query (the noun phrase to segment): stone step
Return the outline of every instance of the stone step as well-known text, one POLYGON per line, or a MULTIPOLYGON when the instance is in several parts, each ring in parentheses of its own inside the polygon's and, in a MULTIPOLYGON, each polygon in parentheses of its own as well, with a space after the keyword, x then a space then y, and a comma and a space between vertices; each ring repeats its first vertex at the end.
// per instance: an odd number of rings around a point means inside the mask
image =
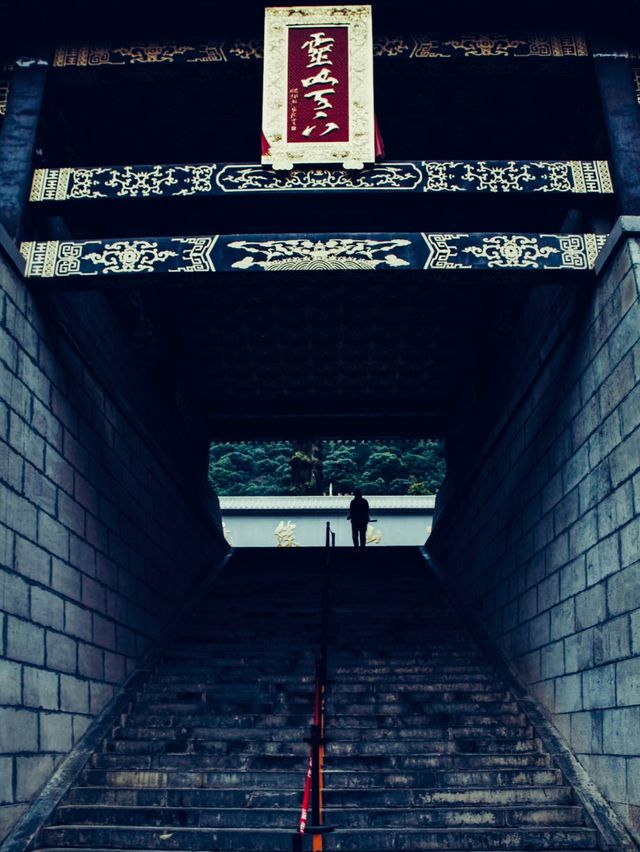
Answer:
POLYGON ((405 715, 433 719, 441 718, 448 722, 469 715, 494 715, 501 725, 504 721, 498 717, 504 716, 505 720, 515 721, 524 717, 513 702, 478 702, 471 700, 450 701, 432 700, 429 694, 415 696, 404 694, 383 694, 383 698, 356 693, 344 700, 336 700, 327 695, 327 718, 347 716, 395 717, 405 715))
MULTIPOLYGON (((446 681, 430 677, 422 678, 397 679, 373 678, 369 680, 353 679, 348 682, 331 679, 327 680, 327 697, 334 701, 360 701, 361 694, 366 702, 378 700, 380 693, 411 697, 417 695, 431 703, 439 700, 444 702, 479 701, 484 703, 505 702, 515 706, 512 696, 501 684, 473 680, 466 682, 464 690, 460 688, 460 680, 446 681)), ((248 677, 243 677, 239 684, 237 672, 235 681, 229 674, 222 677, 194 677, 178 682, 151 682, 137 694, 142 698, 155 697, 194 701, 200 701, 219 694, 256 694, 261 696, 275 692, 306 694, 314 692, 315 677, 308 674, 291 676, 274 674, 248 677)))
MULTIPOLYGON (((206 807, 285 807, 300 808, 302 786, 295 790, 226 788, 222 789, 182 788, 99 787, 73 787, 66 800, 69 804, 98 805, 195 808, 206 807)), ((559 799, 559 803, 565 802, 559 799)))
MULTIPOLYGON (((121 730, 130 734, 131 738, 107 740, 103 746, 103 753, 132 754, 175 753, 232 754, 241 751, 248 755, 259 754, 307 754, 309 746, 305 739, 287 741, 235 740, 217 740, 208 738, 209 729, 196 727, 186 730, 176 724, 176 728, 156 727, 139 727, 121 730)), ((487 738, 449 740, 440 738, 420 740, 334 741, 327 737, 326 756, 363 756, 398 755, 419 753, 427 755, 460 753, 473 754, 521 754, 540 753, 542 748, 539 740, 535 738, 522 740, 506 739, 502 740, 487 738)))
POLYGON ((450 644, 468 648, 472 643, 471 635, 458 624, 460 623, 436 621, 418 610, 408 608, 404 615, 400 609, 395 612, 376 615, 367 613, 365 621, 359 614, 357 617, 338 614, 332 606, 329 613, 329 623, 332 628, 331 641, 337 645, 350 643, 363 638, 376 637, 377 640, 389 638, 391 646, 406 646, 415 639, 419 639, 423 645, 443 645, 450 644), (346 635, 340 631, 347 626, 350 632, 346 635))
POLYGON ((401 809, 403 808, 373 808, 344 810, 327 807, 325 818, 326 823, 343 829, 358 828, 427 827, 431 828, 494 827, 520 827, 583 826, 583 812, 579 806, 539 806, 533 805, 514 807, 460 807, 454 808, 436 807, 401 809))
POLYGON ((476 725, 526 725, 526 718, 521 714, 496 712, 491 714, 482 713, 482 706, 480 705, 473 709, 444 712, 440 710, 419 713, 413 712, 405 714, 401 712, 390 714, 377 712, 379 705, 372 705, 370 713, 352 713, 349 704, 349 713, 329 713, 326 724, 327 730, 332 732, 336 729, 355 727, 366 729, 375 728, 416 728, 434 726, 462 725, 466 727, 476 725))
MULTIPOLYGON (((287 714, 274 712, 273 714, 251 714, 243 713, 223 715, 216 715, 217 726, 226 727, 286 728, 293 728, 308 727, 312 720, 311 713, 299 714, 287 714)), ((155 729, 151 731, 150 726, 143 728, 128 725, 115 727, 112 733, 113 739, 134 739, 146 737, 155 734, 155 729)), ((187 734, 189 729, 182 723, 181 727, 187 734)))
MULTIPOLYGON (((161 683, 151 680, 139 694, 145 700, 151 699, 161 701, 167 698, 171 701, 206 701, 208 695, 215 695, 221 692, 238 691, 238 674, 235 680, 228 676, 219 678, 212 678, 209 683, 203 683, 195 679, 183 684, 161 683)), ((316 679, 315 675, 306 674, 280 675, 263 675, 252 678, 243 678, 241 688, 245 691, 259 695, 272 692, 279 692, 298 691, 307 694, 314 692, 316 679)))
MULTIPOLYGON (((466 785, 481 787, 548 786, 563 783, 559 769, 547 769, 453 770, 432 770, 405 772, 329 771, 325 772, 325 789, 349 788, 358 789, 377 787, 403 788, 446 787, 460 788, 466 785)), ((83 783, 88 786, 143 787, 240 787, 302 790, 304 779, 303 772, 255 770, 249 771, 217 770, 170 770, 100 769, 90 768, 83 771, 83 783)))
POLYGON ((486 658, 477 647, 470 647, 466 650, 460 651, 444 648, 440 650, 433 646, 428 647, 421 641, 416 645, 406 647, 392 648, 386 643, 381 644, 372 639, 364 647, 350 648, 329 642, 328 652, 333 666, 348 665, 381 665, 388 664, 392 661, 404 664, 419 665, 426 664, 469 665, 473 666, 487 664, 486 658))
POLYGON ((261 728, 249 726, 241 727, 226 727, 220 726, 220 719, 216 716, 211 716, 212 725, 207 732, 207 737, 211 740, 217 741, 236 740, 270 742, 280 742, 301 741, 309 735, 309 725, 294 727, 265 727, 261 728))
POLYGON ((372 829, 339 829, 327 835, 324 841, 324 851, 331 852, 335 850, 356 850, 382 852, 401 849, 412 850, 465 850, 469 852, 500 849, 511 850, 517 849, 528 850, 572 850, 597 848, 598 839, 596 831, 588 828, 556 827, 552 828, 501 828, 491 829, 473 828, 451 829, 405 829, 390 831, 386 828, 372 829))
MULTIPOLYGON (((327 725, 338 727, 360 726, 365 727, 408 725, 445 725, 461 720, 465 726, 473 724, 486 724, 485 720, 475 722, 474 719, 492 719, 498 724, 526 724, 525 718, 514 702, 432 702, 421 697, 416 700, 403 696, 392 702, 337 702, 328 695, 327 706, 327 725)), ((286 699, 279 707, 273 706, 271 712, 242 712, 233 710, 224 714, 216 707, 220 724, 226 726, 253 725, 275 727, 290 725, 308 724, 311 705, 311 696, 307 694, 307 701, 287 706, 286 699)), ((184 706, 193 715, 207 714, 213 705, 208 701, 171 701, 165 696, 154 702, 153 707, 184 706)), ((138 713, 137 708, 148 708, 152 701, 145 693, 144 702, 140 700, 130 714, 138 713)), ((174 712, 167 715, 183 715, 174 712)))
POLYGON ((513 805, 535 805, 573 804, 573 796, 571 788, 559 785, 548 787, 498 787, 494 788, 478 787, 466 787, 458 789, 434 788, 370 788, 366 789, 338 788, 324 790, 323 795, 326 804, 338 808, 365 809, 379 807, 425 807, 448 806, 452 807, 473 806, 483 806, 499 807, 513 805))
MULTIPOLYGON (((209 660, 215 663, 231 662, 238 659, 261 664, 270 660, 274 662, 285 661, 306 660, 317 655, 320 643, 320 636, 315 634, 303 640, 296 646, 294 641, 288 641, 286 645, 281 647, 278 642, 278 624, 273 624, 271 633, 274 642, 273 654, 269 654, 264 643, 256 643, 255 637, 251 640, 233 642, 221 647, 220 643, 212 644, 205 640, 174 642, 169 646, 165 648, 164 654, 168 661, 174 657, 187 658, 192 657, 198 665, 209 660)), ((299 629, 298 634, 303 632, 299 629)))
POLYGON ((297 771, 292 772, 257 770, 253 771, 213 770, 209 771, 183 770, 94 769, 90 768, 83 771, 83 783, 88 786, 139 787, 206 787, 242 787, 250 789, 286 789, 296 791, 300 797, 304 784, 304 772, 297 771))
POLYGON ((136 705, 127 713, 122 714, 122 724, 145 727, 173 728, 177 726, 188 727, 195 725, 204 726, 213 724, 215 720, 214 713, 224 717, 229 714, 242 713, 252 714, 253 712, 266 715, 271 712, 275 714, 286 713, 309 716, 314 710, 311 699, 305 700, 253 703, 243 699, 238 701, 223 701, 209 702, 201 708, 191 707, 189 713, 184 712, 178 713, 173 712, 153 713, 153 706, 140 711, 136 705))
MULTIPOLYGON (((327 806, 356 809, 381 807, 472 806, 488 805, 495 807, 514 805, 565 805, 573 803, 573 795, 570 787, 557 785, 549 787, 480 788, 466 787, 458 790, 437 788, 428 789, 378 788, 361 789, 337 788, 324 791, 324 801, 327 806)), ((220 789, 187 788, 95 787, 73 787, 67 799, 68 803, 91 805, 145 806, 194 808, 207 807, 299 807, 301 800, 301 790, 283 790, 230 788, 220 789)))
POLYGON ((154 712, 157 708, 152 704, 141 709, 139 703, 133 705, 127 713, 121 714, 126 718, 143 720, 150 719, 155 719, 158 725, 172 725, 174 719, 179 720, 188 716, 199 717, 204 713, 217 713, 222 715, 240 713, 256 713, 263 714, 288 712, 297 714, 308 713, 313 706, 313 695, 309 693, 297 696, 292 696, 285 693, 276 693, 265 699, 258 699, 252 700, 251 696, 245 695, 235 697, 213 698, 209 697, 201 705, 197 702, 191 703, 187 713, 182 706, 178 712, 173 711, 154 712))
MULTIPOLYGON (((193 716, 220 713, 221 704, 225 704, 225 700, 233 697, 244 700, 246 702, 255 700, 255 705, 260 706, 269 696, 273 700, 276 692, 268 693, 264 692, 254 695, 249 691, 238 692, 234 693, 221 691, 215 695, 208 693, 205 701, 192 700, 174 701, 149 698, 142 695, 135 705, 135 711, 143 714, 172 715, 180 715, 193 716)), ((312 705, 313 697, 309 692, 294 694, 280 692, 280 707, 287 707, 296 704, 308 707, 312 705)))
POLYGON ((473 694, 462 696, 460 700, 443 700, 438 694, 433 701, 430 693, 415 695, 408 693, 382 693, 371 695, 351 693, 345 699, 335 699, 329 694, 326 701, 327 717, 349 715, 396 716, 403 713, 412 716, 441 716, 450 722, 452 718, 462 717, 466 714, 477 715, 492 715, 493 708, 507 706, 507 710, 496 710, 496 716, 502 714, 508 717, 522 716, 513 706, 512 702, 505 701, 495 702, 481 702, 473 700, 473 694))
POLYGON ((498 688, 502 687, 494 673, 473 669, 469 667, 440 667, 426 665, 422 666, 395 666, 379 667, 355 666, 348 670, 345 666, 337 667, 331 667, 329 675, 329 683, 348 682, 375 683, 386 678, 397 680, 407 683, 428 681, 446 684, 460 682, 484 684, 498 688))
MULTIPOLYGON (((289 622, 285 630, 279 618, 273 617, 259 623, 254 615, 238 613, 223 621, 221 611, 211 614, 215 627, 208 626, 200 629, 182 633, 174 639, 172 645, 174 649, 199 651, 207 647, 218 649, 219 647, 232 648, 245 647, 251 650, 251 643, 256 643, 255 647, 261 647, 260 643, 270 636, 274 639, 274 649, 276 653, 290 650, 298 639, 302 648, 310 649, 320 640, 321 630, 321 619, 318 614, 311 618, 303 617, 298 618, 286 613, 282 613, 282 620, 289 622)), ((277 603, 265 602, 266 607, 276 607, 277 603)))
POLYGON ((177 662, 169 662, 175 659, 190 660, 190 654, 194 654, 194 665, 202 666, 208 663, 211 665, 240 663, 244 661, 275 666, 281 663, 288 664, 305 661, 313 662, 318 656, 319 644, 312 643, 281 650, 276 646, 270 651, 268 645, 262 646, 249 645, 243 646, 236 644, 227 649, 216 647, 214 656, 210 647, 204 643, 200 648, 194 648, 188 644, 174 644, 165 650, 163 655, 167 662, 168 667, 177 666, 177 662))
POLYGON ((423 628, 415 631, 415 636, 410 635, 401 624, 391 626, 387 636, 381 635, 380 629, 359 635, 348 621, 342 624, 332 623, 330 627, 332 634, 341 638, 330 640, 330 650, 338 655, 363 654, 369 655, 383 648, 387 657, 409 654, 420 655, 424 658, 445 655, 451 659, 473 659, 481 657, 481 653, 476 645, 470 640, 459 641, 454 636, 449 640, 439 632, 433 634, 432 639, 423 628), (397 638, 399 630, 402 638, 397 638))
MULTIPOLYGON (((546 806, 532 805, 511 807, 439 807, 343 809, 327 807, 325 811, 325 823, 339 828, 427 827, 431 828, 490 827, 531 827, 571 826, 580 827, 583 823, 583 812, 579 806, 546 806)), ((104 825, 127 826, 258 828, 264 827, 295 828, 300 816, 300 808, 244 807, 188 808, 71 805, 60 807, 56 813, 55 825, 104 825)))
MULTIPOLYGON (((274 621, 274 613, 264 609, 264 603, 277 604, 288 614, 298 617, 311 618, 322 613, 319 603, 312 601, 307 604, 285 596, 279 598, 275 595, 271 595, 267 598, 249 598, 249 588, 244 590, 245 598, 241 599, 236 590, 229 594, 220 594, 211 602, 215 608, 223 614, 221 621, 226 621, 235 614, 243 614, 248 618, 257 621, 274 621)), ((200 628, 211 629, 211 609, 205 613, 197 611, 186 627, 180 632, 182 636, 200 628)), ((306 590, 310 593, 312 589, 310 587, 306 590)))
POLYGON ((328 703, 327 725, 330 720, 346 717, 375 717, 379 718, 398 717, 409 717, 442 724, 441 719, 449 722, 455 717, 465 717, 465 724, 469 724, 468 716, 491 714, 501 725, 508 720, 524 725, 524 716, 519 711, 516 702, 433 702, 420 699, 414 702, 410 699, 402 698, 392 703, 376 702, 341 702, 337 703, 329 699, 328 703))
POLYGON ((250 683, 256 680, 261 679, 274 681, 279 680, 283 681, 300 679, 303 683, 308 677, 312 682, 315 678, 315 663, 309 662, 302 666, 254 667, 248 668, 241 664, 226 667, 200 666, 196 667, 180 666, 170 668, 166 666, 149 681, 149 687, 165 687, 177 689, 186 689, 195 688, 201 684, 215 686, 221 681, 228 681, 232 678, 235 683, 246 681, 250 683))
POLYGON ((314 694, 314 681, 306 683, 295 680, 290 682, 276 678, 254 683, 242 680, 235 682, 216 682, 207 690, 190 689, 168 690, 161 688, 156 688, 152 685, 138 693, 138 700, 142 702, 156 701, 161 702, 166 699, 174 702, 191 703, 205 703, 210 700, 220 697, 254 697, 258 701, 268 698, 272 700, 277 695, 295 696, 304 698, 314 694))
POLYGON ((504 739, 500 740, 488 738, 445 740, 440 738, 432 740, 368 741, 334 742, 328 739, 325 752, 327 756, 336 755, 362 754, 363 755, 431 753, 448 754, 457 752, 472 753, 522 753, 539 752, 543 749, 540 740, 535 737, 531 739, 504 739))
MULTIPOLYGON (((429 850, 452 849, 480 850, 517 848, 533 850, 564 849, 594 849, 597 843, 597 833, 589 828, 555 827, 551 828, 432 829, 420 828, 391 831, 387 828, 339 829, 325 836, 324 847, 326 851, 358 849, 369 852, 395 849, 429 850)), ((69 825, 63 827, 51 826, 42 831, 43 845, 51 849, 56 847, 136 849, 207 850, 283 850, 291 847, 291 829, 254 829, 194 828, 146 826, 129 827, 121 826, 69 825)))
MULTIPOLYGON (((86 852, 87 847, 72 847, 67 846, 63 847, 48 847, 47 852, 86 852)), ((581 852, 585 848, 570 847, 560 850, 545 850, 545 852, 581 852)), ((108 848, 91 847, 92 852, 114 852, 113 847, 108 848)), ((306 836, 303 845, 305 850, 311 849, 311 838, 306 836)), ((29 851, 32 852, 44 852, 44 850, 40 845, 29 851)), ((470 852, 470 849, 459 850, 447 849, 447 852, 470 852)), ((147 850, 135 849, 130 849, 126 852, 147 852, 147 850)), ((190 852, 190 850, 184 849, 185 850, 177 849, 172 852, 190 852)), ((285 845, 281 848, 288 851, 289 847, 285 845)))
MULTIPOLYGON (((165 652, 166 659, 177 659, 198 660, 203 658, 223 656, 242 657, 251 652, 259 643, 257 637, 248 637, 245 642, 208 642, 175 644, 165 652)), ((274 639, 275 625, 271 635, 271 641, 273 645, 272 653, 268 654, 269 634, 262 639, 262 644, 266 646, 265 653, 272 659, 277 658, 298 657, 302 654, 312 658, 318 655, 319 637, 306 638, 304 643, 297 642, 295 638, 285 644, 274 639)))
MULTIPOLYGON (((488 716, 488 725, 434 725, 411 728, 388 728, 334 727, 331 731, 331 741, 381 741, 388 742, 409 740, 428 741, 436 740, 449 741, 526 740, 535 737, 532 726, 498 725, 488 716)), ((308 736, 308 726, 297 728, 231 728, 221 726, 219 717, 211 711, 210 715, 195 714, 172 717, 171 726, 187 726, 195 737, 212 741, 235 739, 248 740, 283 740, 291 735, 298 739, 308 736)), ((132 714, 128 723, 136 727, 153 727, 150 720, 156 720, 160 729, 170 728, 168 717, 147 715, 139 718, 132 714)), ((327 734, 331 727, 327 723, 327 734)))
POLYGON ((326 789, 348 787, 357 789, 371 787, 405 787, 409 788, 428 787, 449 787, 460 788, 467 785, 495 787, 508 786, 546 786, 563 783, 560 771, 552 768, 542 769, 533 769, 433 770, 415 770, 399 772, 369 772, 354 770, 343 771, 326 767, 324 775, 326 789))
MULTIPOLYGON (((109 769, 113 768, 143 770, 188 769, 201 770, 205 769, 286 770, 305 769, 308 753, 301 749, 297 754, 278 753, 248 753, 241 743, 233 742, 233 748, 225 752, 205 753, 191 747, 182 752, 166 752, 156 751, 152 753, 125 752, 93 754, 90 764, 97 769, 109 769)), ((410 771, 416 769, 453 769, 466 770, 514 768, 518 769, 545 768, 551 765, 547 754, 476 754, 452 753, 448 755, 436 754, 383 755, 332 755, 325 760, 325 770, 330 771, 360 770, 373 772, 410 771)))
MULTIPOLYGON (((167 668, 154 675, 148 684, 148 688, 184 690, 209 690, 222 682, 236 682, 240 680, 249 682, 260 681, 277 681, 281 682, 294 681, 301 683, 313 683, 315 679, 315 668, 311 665, 306 665, 302 668, 291 667, 287 669, 278 668, 270 669, 266 667, 258 668, 247 668, 243 666, 232 666, 216 669, 210 668, 201 668, 188 670, 179 668, 173 673, 167 674, 167 668)), ((448 683, 446 679, 441 683, 448 683)))
MULTIPOLYGON (((462 668, 442 670, 432 666, 390 668, 386 672, 377 668, 355 667, 350 671, 330 669, 328 683, 332 684, 356 682, 365 684, 381 682, 386 679, 395 682, 411 683, 416 682, 429 682, 445 684, 464 682, 490 686, 496 689, 505 689, 493 673, 466 671, 462 668)), ((241 665, 213 666, 203 667, 187 670, 181 666, 169 673, 166 668, 152 677, 149 686, 165 686, 179 688, 184 685, 206 683, 214 684, 221 680, 233 679, 238 680, 241 672, 243 679, 254 680, 270 679, 293 680, 297 678, 314 680, 315 672, 312 666, 306 664, 300 667, 289 667, 285 670, 278 668, 241 665)))
POLYGON ((406 647, 410 645, 414 647, 447 646, 467 648, 473 646, 473 642, 469 634, 458 627, 450 624, 435 623, 425 615, 416 617, 414 613, 409 612, 404 616, 370 618, 367 622, 349 617, 341 617, 332 610, 329 614, 329 622, 331 629, 331 642, 338 647, 356 643, 362 639, 369 639, 375 636, 375 641, 388 640, 388 647, 406 647), (341 632, 347 627, 348 633, 341 632), (414 644, 416 639, 421 644, 414 644))
POLYGON ((483 684, 479 685, 474 682, 459 681, 447 684, 444 690, 441 684, 429 681, 418 683, 408 683, 401 680, 384 679, 377 683, 371 683, 354 681, 350 682, 331 681, 330 696, 332 700, 337 700, 349 694, 356 693, 363 693, 369 696, 374 696, 390 694, 428 695, 433 696, 433 700, 452 701, 459 700, 462 695, 462 700, 487 701, 501 701, 510 700, 509 692, 505 689, 494 690, 483 684))
MULTIPOLYGON (((509 693, 484 691, 451 692, 447 684, 440 684, 440 689, 428 690, 394 690, 390 684, 384 684, 386 691, 372 687, 371 691, 363 690, 343 692, 335 691, 331 682, 329 682, 326 697, 333 712, 339 712, 344 704, 364 708, 363 712, 371 712, 371 705, 382 704, 389 707, 396 707, 415 700, 430 711, 463 712, 467 709, 474 709, 479 706, 486 712, 518 712, 518 706, 509 693)), ((153 685, 138 693, 138 700, 148 701, 153 700, 197 704, 218 700, 219 695, 237 697, 237 691, 228 688, 233 684, 229 681, 215 681, 208 683, 193 682, 181 685, 153 685)), ((247 690, 240 693, 240 697, 255 695, 257 701, 292 696, 308 700, 314 693, 314 682, 298 684, 298 688, 282 688, 282 679, 268 681, 274 685, 273 689, 264 690, 261 684, 257 684, 255 690, 247 690)))
POLYGON ((168 754, 216 754, 224 756, 242 753, 248 756, 265 755, 308 755, 309 745, 302 738, 297 741, 274 741, 266 742, 258 740, 249 741, 238 740, 211 741, 192 736, 181 739, 173 737, 150 740, 151 739, 109 741, 105 744, 103 753, 135 755, 168 754))
POLYGON ((371 741, 443 739, 454 740, 461 738, 489 737, 498 738, 515 738, 522 739, 534 737, 533 729, 529 726, 498 726, 492 721, 486 725, 462 726, 438 726, 414 728, 380 729, 335 728, 331 730, 331 739, 335 741, 340 740, 359 740, 366 739, 371 741))
MULTIPOLYGON (((510 724, 522 726, 527 722, 522 714, 516 715, 514 712, 487 714, 466 709, 458 712, 444 712, 440 710, 429 712, 406 715, 402 713, 403 708, 396 705, 391 708, 393 712, 379 712, 366 713, 365 708, 349 706, 350 713, 329 715, 326 722, 328 732, 339 728, 396 728, 408 726, 415 727, 447 727, 455 723, 464 727, 495 724, 502 726, 510 724)), ((285 714, 273 712, 275 714, 215 714, 216 727, 289 728, 308 727, 312 721, 312 712, 301 714, 285 714)), ((165 719, 160 718, 161 724, 156 726, 134 724, 128 719, 126 726, 116 726, 113 731, 113 739, 139 739, 153 734, 158 727, 165 737, 169 736, 165 719)), ((183 722, 180 727, 188 734, 190 729, 183 721, 177 718, 178 723, 183 722)), ((374 706, 375 710, 382 709, 374 706)))
POLYGON ((543 768, 551 766, 551 758, 546 754, 471 754, 457 752, 446 755, 441 753, 429 754, 387 755, 330 755, 325 758, 325 769, 369 769, 378 771, 407 770, 427 768, 444 769, 454 769, 543 768))
POLYGON ((94 754, 91 759, 91 766, 97 769, 157 770, 161 771, 166 770, 184 769, 193 771, 215 769, 244 770, 291 771, 299 770, 303 775, 306 770, 309 748, 298 754, 275 753, 269 754, 263 749, 255 754, 247 753, 240 743, 233 743, 234 747, 225 753, 205 753, 190 751, 183 753, 126 754, 120 753, 115 754, 109 753, 94 754))

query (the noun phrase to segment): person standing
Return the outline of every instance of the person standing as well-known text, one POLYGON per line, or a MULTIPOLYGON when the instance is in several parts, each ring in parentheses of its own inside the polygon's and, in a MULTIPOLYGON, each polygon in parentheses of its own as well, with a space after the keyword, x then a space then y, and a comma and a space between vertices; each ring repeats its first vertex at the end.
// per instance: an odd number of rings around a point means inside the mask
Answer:
POLYGON ((366 543, 366 531, 370 520, 369 511, 369 503, 362 495, 362 491, 357 488, 354 491, 354 498, 351 502, 347 519, 351 521, 353 543, 355 547, 360 547, 364 548, 366 543))

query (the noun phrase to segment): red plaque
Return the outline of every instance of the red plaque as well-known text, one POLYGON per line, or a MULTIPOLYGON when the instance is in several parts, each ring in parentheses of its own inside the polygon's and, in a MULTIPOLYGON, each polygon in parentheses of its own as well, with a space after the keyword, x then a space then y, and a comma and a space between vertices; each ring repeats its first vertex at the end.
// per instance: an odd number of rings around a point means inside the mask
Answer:
POLYGON ((332 27, 314 28, 300 27, 288 29, 288 68, 287 141, 305 143, 321 141, 344 142, 349 141, 349 78, 348 27, 332 27))

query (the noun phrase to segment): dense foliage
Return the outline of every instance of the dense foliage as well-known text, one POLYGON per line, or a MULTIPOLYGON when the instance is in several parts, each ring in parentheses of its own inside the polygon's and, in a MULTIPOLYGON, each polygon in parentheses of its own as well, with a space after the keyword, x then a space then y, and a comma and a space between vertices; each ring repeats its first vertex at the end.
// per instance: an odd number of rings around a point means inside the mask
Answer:
POLYGON ((216 492, 225 495, 327 494, 331 485, 334 494, 351 492, 354 487, 361 487, 366 494, 431 494, 438 490, 446 471, 442 442, 429 440, 411 441, 391 441, 382 442, 338 442, 334 441, 312 442, 228 443, 211 444, 209 460, 209 475, 216 492))

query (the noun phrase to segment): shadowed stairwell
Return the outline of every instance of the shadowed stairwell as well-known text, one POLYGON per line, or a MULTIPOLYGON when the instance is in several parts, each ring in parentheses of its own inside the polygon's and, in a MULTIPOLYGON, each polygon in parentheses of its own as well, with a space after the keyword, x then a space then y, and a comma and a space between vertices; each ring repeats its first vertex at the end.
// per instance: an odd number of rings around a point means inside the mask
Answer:
MULTIPOLYGON (((504 684, 472 639, 416 549, 387 549, 383 551, 334 551, 331 573, 324 779, 324 822, 334 830, 323 836, 324 850, 601 849, 598 833, 504 684)), ((313 711, 314 667, 320 636, 320 591, 325 577, 322 550, 269 551, 237 551, 221 578, 208 590, 137 698, 81 773, 39 838, 37 847, 51 849, 289 850, 298 822, 309 747, 306 740, 313 711)), ((305 835, 303 848, 312 848, 312 837, 305 835)))

